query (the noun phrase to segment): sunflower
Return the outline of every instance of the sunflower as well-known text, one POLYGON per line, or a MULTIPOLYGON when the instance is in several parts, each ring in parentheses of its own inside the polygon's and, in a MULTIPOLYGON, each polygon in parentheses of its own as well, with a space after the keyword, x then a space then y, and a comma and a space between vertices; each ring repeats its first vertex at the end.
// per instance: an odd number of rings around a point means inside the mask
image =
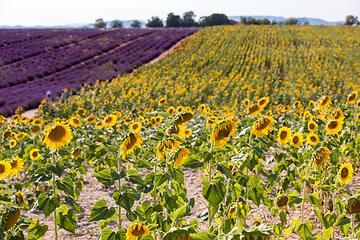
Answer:
POLYGON ((339 120, 330 120, 326 126, 326 128, 327 134, 332 135, 334 135, 338 133, 342 128, 343 122, 339 120))
POLYGON ((21 210, 17 208, 16 209, 8 210, 6 212, 3 217, 2 225, 3 223, 5 230, 6 231, 10 230, 15 224, 16 224, 20 217, 21 210))
POLYGON ((31 131, 32 134, 35 135, 39 133, 40 133, 40 127, 38 126, 33 126, 30 131, 31 131))
POLYGON ((318 110, 320 111, 326 108, 331 105, 331 97, 327 96, 323 96, 320 100, 318 106, 318 110))
POLYGON ((358 92, 357 91, 353 91, 348 97, 348 103, 351 104, 355 104, 355 102, 358 96, 358 92))
POLYGON ((70 128, 68 125, 64 125, 66 124, 62 122, 60 123, 56 123, 53 127, 49 129, 49 132, 45 135, 44 142, 47 146, 49 149, 53 149, 57 150, 61 148, 67 144, 71 142, 72 137, 72 133, 70 128))
POLYGON ((338 109, 334 111, 332 115, 331 120, 336 120, 343 121, 345 117, 343 114, 341 109, 338 109))
POLYGON ((26 204, 25 203, 24 194, 23 192, 19 190, 16 194, 16 200, 17 204, 22 205, 26 204))
POLYGON ((4 136, 5 139, 9 138, 11 135, 12 131, 10 130, 8 131, 6 131, 3 136, 4 136))
POLYGON ((155 122, 155 124, 160 124, 162 121, 162 117, 160 116, 156 116, 154 120, 155 122))
POLYGON ((266 107, 270 100, 269 97, 265 97, 261 98, 258 102, 258 106, 259 104, 260 109, 264 109, 266 107))
POLYGON ((143 140, 142 136, 138 133, 130 133, 124 140, 121 146, 122 151, 121 154, 124 160, 126 157, 126 155, 132 152, 138 147, 140 147, 140 145, 143 141, 143 140))
POLYGON ((312 145, 316 145, 319 141, 319 139, 318 135, 314 133, 309 133, 311 134, 308 134, 306 139, 308 143, 312 145))
POLYGON ((352 177, 354 170, 351 163, 347 162, 341 165, 338 176, 338 180, 340 183, 341 184, 347 184, 351 182, 352 178, 352 177))
POLYGON ((77 158, 81 157, 82 149, 81 148, 78 148, 74 151, 73 155, 75 159, 79 159, 77 158))
POLYGON ((135 240, 137 240, 140 236, 142 237, 148 234, 149 234, 149 229, 144 225, 139 222, 135 223, 134 223, 129 226, 127 231, 126 234, 126 239, 135 240))
POLYGON ((308 130, 311 132, 315 132, 318 128, 318 124, 314 121, 312 120, 308 122, 308 130))
POLYGON ((140 131, 142 126, 141 123, 137 122, 132 123, 129 127, 131 132, 138 132, 140 131))
POLYGON ((173 120, 176 125, 179 125, 189 121, 193 118, 194 118, 193 114, 189 112, 182 112, 184 113, 177 114, 174 118, 174 120, 173 120))
POLYGON ((214 116, 209 116, 211 117, 208 117, 207 121, 206 126, 210 126, 209 125, 212 127, 215 127, 218 121, 218 117, 214 116))
MULTIPOLYGON (((96 121, 96 117, 92 114, 86 118, 85 121, 86 124, 91 124, 95 122, 96 121)), ((115 113, 114 115, 116 116, 115 113)))
POLYGON ((186 139, 187 138, 191 136, 192 134, 192 130, 188 129, 186 129, 184 134, 185 134, 186 139))
POLYGON ((302 135, 300 135, 302 134, 298 132, 296 133, 292 136, 291 141, 290 141, 292 146, 297 148, 301 146, 303 144, 303 140, 304 140, 302 135))
POLYGON ((252 129, 252 133, 255 134, 256 137, 261 137, 266 135, 270 132, 272 132, 274 127, 274 123, 272 117, 268 116, 265 116, 265 117, 258 119, 254 124, 252 129))
POLYGON ((243 102, 243 104, 245 107, 249 107, 250 105, 250 100, 246 98, 243 102))
POLYGON ((326 147, 319 147, 314 153, 312 157, 313 162, 316 170, 319 171, 320 168, 321 170, 325 168, 329 161, 330 155, 330 150, 326 147))
POLYGON ((41 127, 43 125, 43 121, 40 117, 40 119, 35 119, 34 122, 35 125, 41 127))
POLYGON ((79 119, 75 117, 71 117, 70 121, 69 119, 69 124, 74 127, 78 127, 82 125, 82 123, 79 119))
POLYGON ((161 106, 167 103, 167 101, 166 97, 164 97, 158 101, 158 105, 161 106))
POLYGON ((175 112, 175 108, 172 106, 170 106, 167 110, 167 111, 169 114, 173 114, 175 112))
POLYGON ((350 214, 359 213, 360 211, 360 195, 358 192, 357 194, 347 199, 347 201, 345 203, 345 208, 346 212, 350 214))
POLYGON ((251 105, 248 109, 247 114, 253 115, 258 114, 260 113, 261 109, 259 105, 258 104, 255 104, 251 105))
POLYGON ((10 162, 11 166, 11 174, 14 175, 15 175, 22 170, 24 164, 22 159, 18 157, 16 157, 10 162))
POLYGON ((169 128, 167 133, 170 135, 175 134, 181 139, 185 137, 185 131, 186 129, 184 125, 180 124, 178 125, 173 125, 169 128))
POLYGON ((290 140, 291 136, 291 129, 286 127, 283 127, 279 129, 278 136, 279 143, 280 145, 284 145, 290 140))
POLYGON ((223 146, 228 140, 230 138, 230 134, 234 136, 236 131, 236 126, 234 122, 230 120, 226 119, 219 122, 214 128, 212 132, 211 140, 212 144, 213 144, 219 147, 223 146))
POLYGON ((122 115, 119 111, 115 111, 111 114, 114 115, 118 118, 120 118, 122 115))
POLYGON ((176 169, 183 164, 184 160, 189 156, 190 152, 187 148, 182 147, 180 148, 175 152, 174 156, 175 162, 174 160, 175 164, 175 169, 176 169))
POLYGON ((102 128, 103 128, 103 123, 100 121, 95 124, 95 128, 99 129, 102 128))
POLYGON ((11 164, 8 162, 3 160, 3 161, 0 162, 0 179, 4 179, 7 176, 11 174, 11 164))
POLYGON ((23 132, 16 134, 15 138, 17 141, 21 141, 27 134, 23 132))
POLYGON ((359 122, 360 120, 360 113, 359 113, 356 118, 356 121, 359 122))
POLYGON ((235 177, 235 178, 239 176, 240 176, 239 172, 237 172, 237 169, 235 165, 231 162, 230 163, 229 161, 228 166, 232 173, 233 177, 235 177))
POLYGON ((299 101, 295 101, 293 105, 293 108, 297 108, 300 109, 301 107, 301 102, 299 101))
POLYGON ((9 145, 10 143, 10 147, 13 148, 15 147, 17 143, 15 139, 11 139, 9 145))
POLYGON ((177 107, 176 111, 179 113, 182 113, 184 110, 183 106, 178 106, 180 107, 177 107))
POLYGON ((85 116, 85 115, 87 111, 84 109, 80 107, 79 108, 76 114, 79 116, 77 117, 81 117, 85 116))
POLYGON ((235 218, 235 214, 237 211, 237 206, 236 204, 232 204, 229 209, 228 216, 228 218, 232 219, 235 218))
POLYGON ((38 151, 40 150, 36 148, 35 148, 31 150, 30 151, 30 158, 33 160, 38 160, 41 156, 38 151))
POLYGON ((281 208, 287 205, 288 201, 289 198, 284 194, 281 195, 276 198, 276 205, 280 208, 281 208))
POLYGON ((110 128, 111 127, 115 125, 116 123, 117 117, 114 115, 110 115, 106 117, 103 122, 103 126, 106 127, 110 128))
POLYGON ((171 138, 170 138, 162 141, 157 147, 157 156, 159 160, 163 159, 164 157, 164 149, 168 149, 170 151, 178 149, 180 145, 180 142, 171 138))

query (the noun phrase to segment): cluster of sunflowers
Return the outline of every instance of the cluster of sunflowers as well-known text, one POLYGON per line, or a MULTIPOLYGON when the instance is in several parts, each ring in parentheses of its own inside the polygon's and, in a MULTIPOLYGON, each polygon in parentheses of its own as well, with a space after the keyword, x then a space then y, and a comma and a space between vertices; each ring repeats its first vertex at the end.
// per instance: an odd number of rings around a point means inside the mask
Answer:
MULTIPOLYGON (((93 86, 85 86, 78 95, 71 96, 61 103, 50 103, 44 100, 36 117, 30 119, 20 115, 20 108, 8 123, 3 117, 1 121, 0 179, 1 189, 0 209, 2 216, 0 238, 25 239, 23 229, 27 229, 27 239, 51 238, 59 239, 59 228, 75 235, 82 204, 81 194, 84 184, 84 175, 91 169, 98 181, 112 191, 114 207, 109 207, 106 200, 98 198, 87 221, 98 222, 101 239, 254 239, 287 238, 291 235, 301 239, 358 238, 360 229, 360 192, 351 185, 358 170, 360 146, 357 130, 360 119, 360 103, 355 79, 359 66, 354 59, 359 59, 359 53, 351 49, 360 46, 343 27, 266 27, 233 26, 209 28, 199 31, 172 54, 154 65, 140 69, 131 75, 117 78, 110 82, 98 82, 93 86), (197 170, 202 183, 201 198, 195 197, 187 191, 184 179, 189 168, 197 170), (20 215, 20 211, 32 211, 39 208, 45 217, 53 215, 53 231, 36 219, 28 219, 20 215), (191 217, 192 208, 204 205, 207 210, 197 216, 191 217), (116 226, 109 226, 110 221, 116 222, 116 226), (317 223, 309 221, 313 216, 317 223), (254 215, 260 211, 265 214, 254 215)), ((360 34, 355 29, 352 34, 360 34)))

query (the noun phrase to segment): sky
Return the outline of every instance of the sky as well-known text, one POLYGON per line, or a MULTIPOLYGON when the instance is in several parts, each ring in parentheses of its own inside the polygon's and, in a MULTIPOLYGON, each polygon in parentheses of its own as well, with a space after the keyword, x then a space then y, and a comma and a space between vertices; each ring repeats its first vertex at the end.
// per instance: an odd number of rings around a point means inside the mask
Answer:
POLYGON ((0 0, 0 25, 7 25, 14 26, 18 25, 29 26, 34 26, 38 25, 47 26, 63 25, 77 23, 95 23, 95 19, 102 18, 106 21, 121 20, 147 20, 154 16, 158 16, 165 21, 168 13, 172 12, 177 15, 181 15, 185 12, 191 10, 195 12, 197 18, 210 15, 213 13, 223 13, 229 16, 246 16, 257 15, 268 16, 297 17, 318 18, 328 21, 344 21, 347 15, 352 15, 360 17, 360 0, 300 0, 296 1, 290 0, 259 0, 255 1, 249 0, 178 0, 176 1, 166 0, 72 0, 0 0))

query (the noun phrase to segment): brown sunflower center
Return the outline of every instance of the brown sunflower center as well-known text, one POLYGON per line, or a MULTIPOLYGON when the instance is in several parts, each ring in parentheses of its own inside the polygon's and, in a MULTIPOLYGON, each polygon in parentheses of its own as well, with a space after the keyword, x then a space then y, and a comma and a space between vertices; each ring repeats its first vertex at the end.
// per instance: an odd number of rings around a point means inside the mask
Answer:
POLYGON ((283 139, 285 139, 287 136, 287 132, 286 131, 282 131, 280 134, 280 138, 283 139))
POLYGON ((31 131, 33 132, 31 133, 36 133, 40 132, 40 128, 38 126, 34 126, 35 127, 32 127, 31 131))
POLYGON ((0 174, 4 173, 5 171, 5 166, 2 164, 0 164, 0 174))
POLYGON ((126 148, 129 150, 130 149, 136 144, 137 140, 136 136, 132 133, 131 132, 129 136, 130 138, 130 139, 126 145, 126 148))
POLYGON ((174 109, 169 109, 169 113, 172 114, 174 111, 174 109))
POLYGON ((12 146, 13 146, 17 143, 15 141, 11 141, 10 144, 12 146))
POLYGON ((230 208, 230 214, 234 214, 235 213, 237 209, 236 210, 236 206, 234 206, 230 208))
POLYGON ((261 120, 260 120, 258 124, 256 124, 256 130, 261 130, 265 129, 269 126, 270 122, 270 120, 266 118, 265 118, 261 120))
POLYGON ((351 94, 349 97, 349 101, 353 101, 355 98, 355 94, 351 94))
POLYGON ((329 100, 329 98, 327 95, 325 98, 324 97, 320 103, 321 106, 323 106, 327 104, 329 100))
POLYGON ((138 127, 138 124, 134 124, 132 127, 134 131, 135 130, 138 129, 139 125, 138 127))
POLYGON ((310 139, 313 143, 314 142, 317 140, 315 136, 311 136, 310 139))
POLYGON ((230 130, 228 126, 224 129, 219 130, 217 137, 217 140, 222 140, 226 138, 230 135, 231 131, 231 127, 230 126, 230 130))
POLYGON ((16 168, 18 164, 18 160, 15 159, 10 162, 12 169, 16 168))
POLYGON ((250 114, 257 112, 259 109, 258 105, 253 105, 249 107, 249 110, 250 114))
POLYGON ((107 123, 111 123, 113 119, 111 116, 110 116, 106 118, 105 121, 107 123))
POLYGON ((89 117, 88 120, 88 122, 90 122, 94 121, 94 117, 89 117))
POLYGON ((288 197, 286 196, 281 197, 278 201, 277 204, 278 207, 282 207, 286 205, 288 201, 288 197))
POLYGON ((260 100, 259 105, 262 105, 266 103, 266 100, 262 99, 264 100, 260 100))
POLYGON ((294 144, 297 144, 299 141, 299 137, 297 136, 295 136, 292 141, 293 141, 294 144))
POLYGON ((73 121, 75 124, 79 124, 81 122, 77 119, 73 119, 73 121))
POLYGON ((338 126, 338 122, 333 120, 334 121, 330 121, 328 125, 329 130, 330 129, 334 129, 338 126))
POLYGON ((5 138, 9 138, 11 134, 11 132, 5 132, 4 137, 5 138))
POLYGON ((132 232, 132 235, 136 236, 140 236, 144 234, 145 232, 144 228, 141 226, 140 229, 137 227, 134 228, 132 232))
POLYGON ((360 211, 360 201, 357 200, 351 204, 350 207, 350 213, 359 213, 360 211))
POLYGON ((66 135, 66 131, 64 127, 62 126, 56 126, 55 128, 51 130, 48 136, 51 141, 56 142, 61 142, 65 136, 66 135))
POLYGON ((36 151, 35 150, 32 154, 32 155, 35 159, 38 155, 38 152, 36 151))
POLYGON ((342 169, 341 172, 341 178, 346 178, 348 176, 349 172, 347 168, 346 167, 342 169))
POLYGON ((85 114, 84 110, 79 110, 78 113, 80 115, 84 115, 85 114))
POLYGON ((310 130, 316 129, 315 128, 315 124, 311 123, 309 126, 310 130))

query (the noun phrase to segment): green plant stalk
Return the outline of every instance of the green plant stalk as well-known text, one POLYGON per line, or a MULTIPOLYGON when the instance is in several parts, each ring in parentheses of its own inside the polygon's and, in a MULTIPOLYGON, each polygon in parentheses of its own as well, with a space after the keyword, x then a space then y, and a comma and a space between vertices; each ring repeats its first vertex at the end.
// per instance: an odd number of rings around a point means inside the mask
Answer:
MULTIPOLYGON (((332 213, 335 213, 335 206, 336 194, 337 192, 336 187, 338 183, 338 178, 335 183, 335 189, 333 195, 333 209, 332 213)), ((335 226, 333 226, 333 230, 332 237, 333 235, 333 240, 335 240, 335 226)))
POLYGON ((355 215, 354 212, 351 216, 351 222, 352 234, 351 239, 355 239, 355 231, 356 231, 354 222, 355 216, 355 215))
MULTIPOLYGON (((55 240, 58 240, 58 236, 57 223, 57 208, 55 208, 53 213, 54 217, 54 226, 55 236, 55 240)), ((52 173, 52 177, 53 191, 53 195, 54 197, 57 193, 56 185, 55 180, 55 175, 56 174, 52 173)), ((56 163, 55 155, 53 152, 52 154, 52 163, 55 167, 56 163)))
MULTIPOLYGON (((211 212, 212 210, 210 202, 209 201, 208 207, 208 211, 209 225, 209 229, 212 225, 212 212, 211 212)), ((212 175, 211 171, 212 165, 212 159, 210 159, 208 167, 208 179, 210 185, 211 183, 212 175)))
MULTIPOLYGON (((122 229, 122 212, 121 207, 122 206, 118 205, 118 230, 122 229)), ((118 159, 118 172, 122 171, 121 170, 122 165, 121 158, 121 154, 119 158, 118 156, 119 161, 118 159)), ((122 186, 121 184, 121 180, 119 178, 118 183, 118 190, 121 195, 121 190, 122 186)))
POLYGON ((301 208, 301 222, 303 222, 304 218, 305 203, 306 197, 306 181, 308 177, 310 166, 311 168, 311 163, 307 168, 304 181, 303 186, 303 196, 301 208))
POLYGON ((224 231, 224 227, 226 214, 225 214, 226 198, 227 197, 229 190, 230 180, 228 177, 227 182, 226 191, 225 196, 223 202, 223 209, 224 207, 223 212, 222 227, 222 231, 224 231))
MULTIPOLYGON (((157 199, 156 198, 156 189, 154 186, 153 193, 153 206, 155 209, 157 199)), ((156 157, 154 169, 154 173, 156 174, 157 170, 157 166, 158 160, 156 157)), ((153 235, 155 240, 157 239, 157 233, 155 228, 153 235)), ((154 185, 155 187, 155 182, 154 185)))

